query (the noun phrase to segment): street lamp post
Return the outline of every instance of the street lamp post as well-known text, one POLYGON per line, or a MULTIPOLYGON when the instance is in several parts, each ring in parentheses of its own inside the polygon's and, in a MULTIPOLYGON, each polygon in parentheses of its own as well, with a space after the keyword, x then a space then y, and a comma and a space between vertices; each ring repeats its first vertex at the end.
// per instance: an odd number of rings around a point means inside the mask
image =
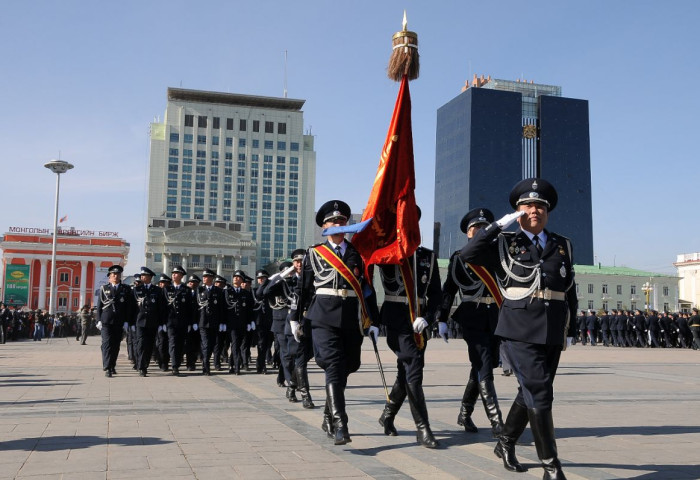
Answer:
POLYGON ((649 282, 645 282, 642 286, 642 290, 645 294, 646 300, 646 307, 647 313, 650 309, 650 295, 653 290, 653 285, 649 282))
POLYGON ((53 315, 55 312, 55 289, 56 281, 55 277, 56 271, 56 252, 57 236, 58 214, 60 183, 60 175, 75 167, 66 161, 53 159, 43 165, 57 175, 55 198, 54 223, 52 246, 50 293, 49 302, 49 315, 53 315))

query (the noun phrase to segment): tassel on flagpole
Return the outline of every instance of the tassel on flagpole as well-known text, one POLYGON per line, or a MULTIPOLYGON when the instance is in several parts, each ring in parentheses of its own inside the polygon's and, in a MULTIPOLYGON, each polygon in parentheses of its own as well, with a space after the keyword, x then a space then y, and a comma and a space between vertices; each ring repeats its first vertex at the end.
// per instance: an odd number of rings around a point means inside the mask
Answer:
POLYGON ((417 33, 407 30, 406 12, 404 10, 403 27, 401 31, 395 33, 392 38, 392 42, 393 48, 388 67, 388 77, 397 82, 401 81, 403 76, 407 76, 408 80, 413 80, 419 77, 419 63, 418 42, 417 33))

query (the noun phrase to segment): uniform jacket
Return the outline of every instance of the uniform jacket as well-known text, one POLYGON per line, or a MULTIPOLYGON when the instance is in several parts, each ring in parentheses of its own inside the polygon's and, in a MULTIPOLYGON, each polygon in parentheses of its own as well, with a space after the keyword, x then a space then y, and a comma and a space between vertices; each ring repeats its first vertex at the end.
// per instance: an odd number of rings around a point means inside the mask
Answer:
POLYGON ((166 298, 161 288, 155 285, 145 286, 147 285, 139 285, 133 289, 133 292, 137 306, 137 313, 135 323, 137 327, 156 328, 166 323, 168 314, 166 298))
POLYGON ((174 328, 183 329, 192 324, 194 320, 194 312, 196 309, 196 301, 192 294, 192 290, 184 284, 177 287, 172 285, 168 285, 163 289, 167 304, 167 328, 174 328))
POLYGON ((102 322, 103 325, 121 325, 125 323, 133 324, 137 309, 136 301, 133 294, 132 288, 128 285, 120 283, 115 286, 109 283, 100 287, 98 294, 97 309, 97 321, 102 322))
POLYGON ((271 281, 267 279, 261 284, 257 285, 257 287, 253 292, 252 291, 255 303, 254 311, 256 324, 257 328, 263 332, 269 332, 272 325, 272 309, 269 303, 265 299, 264 292, 266 285, 271 281))
POLYGON ((239 287, 237 292, 233 286, 227 286, 223 291, 226 309, 226 323, 229 329, 244 330, 253 321, 254 317, 253 309, 255 304, 255 301, 250 291, 239 287))
POLYGON ((201 285, 197 287, 196 296, 196 306, 197 310, 195 316, 200 328, 218 328, 219 324, 226 323, 226 308, 223 290, 216 286, 207 287, 206 285, 201 285))
MULTIPOLYGON (((360 328, 360 309, 359 298, 352 296, 346 297, 316 294, 317 288, 329 288, 353 292, 352 286, 329 264, 315 253, 315 249, 311 248, 307 251, 303 264, 302 277, 295 287, 295 292, 297 300, 302 307, 291 310, 290 315, 293 320, 300 321, 303 305, 311 299, 305 316, 312 324, 338 328, 360 328), (312 261, 319 274, 315 274, 312 261)), ((345 239, 347 247, 344 253, 342 260, 359 279, 364 291, 371 288, 361 276, 364 270, 364 266, 361 256, 352 244, 345 239)), ((370 321, 378 319, 378 311, 376 303, 376 295, 373 291, 365 298, 370 321)), ((326 245, 330 248, 330 244, 327 240, 326 245)))
MULTIPOLYGON (((428 323, 432 324, 441 304, 441 289, 437 259, 432 250, 419 246, 415 253, 415 268, 414 278, 417 285, 418 298, 421 302, 420 311, 420 316, 424 317, 428 323)), ((409 307, 406 301, 402 303, 384 300, 380 312, 380 319, 381 323, 397 330, 413 331, 409 307)), ((398 265, 379 265, 383 287, 386 295, 391 295, 407 299, 405 289, 398 265)), ((408 259, 412 271, 414 271, 414 255, 408 259)))
POLYGON ((565 293, 565 301, 529 297, 513 300, 505 298, 499 313, 498 325, 495 333, 502 337, 535 344, 563 345, 566 336, 574 336, 574 321, 578 306, 574 278, 572 249, 568 238, 547 231, 547 241, 540 259, 535 247, 524 232, 502 232, 495 222, 477 233, 459 253, 460 260, 483 266, 500 278, 502 287, 515 287, 528 288, 532 286, 532 281, 526 282, 507 277, 500 260, 501 253, 515 276, 526 277, 532 274, 535 269, 539 269, 540 277, 539 288, 565 293))
POLYGON ((272 320, 271 331, 276 334, 284 334, 289 312, 289 308, 294 298, 294 293, 298 280, 296 274, 293 274, 284 279, 279 277, 267 282, 263 291, 263 295, 267 304, 272 311, 272 320))

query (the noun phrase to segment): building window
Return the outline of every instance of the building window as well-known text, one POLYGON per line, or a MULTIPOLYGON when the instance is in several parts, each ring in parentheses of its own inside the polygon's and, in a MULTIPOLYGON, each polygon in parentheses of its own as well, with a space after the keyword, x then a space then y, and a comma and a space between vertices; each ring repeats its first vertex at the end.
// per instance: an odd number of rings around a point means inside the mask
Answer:
POLYGON ((69 282, 69 277, 70 277, 69 273, 60 273, 59 277, 59 281, 62 282, 69 282))
POLYGON ((205 116, 198 116, 198 127, 201 128, 206 128, 207 126, 207 117, 205 116))
POLYGON ((265 133, 274 133, 274 122, 270 121, 265 121, 265 133))
POLYGON ((193 135, 191 134, 184 134, 184 143, 189 143, 189 144, 193 143, 193 135))
POLYGON ((589 310, 593 310, 594 306, 594 301, 592 300, 588 300, 588 308, 589 310))
POLYGON ((243 132, 246 131, 247 125, 246 123, 246 119, 240 119, 239 122, 239 131, 243 132))
POLYGON ((213 129, 220 129, 220 118, 218 117, 213 117, 213 129))
POLYGON ((602 306, 603 310, 607 312, 608 310, 608 302, 606 301, 604 301, 602 306))
POLYGON ((286 133, 286 123, 280 122, 278 124, 278 131, 277 133, 281 135, 285 135, 286 133))
POLYGON ((616 304, 616 308, 617 310, 621 310, 622 308, 622 301, 617 301, 616 304))
POLYGON ((232 147, 233 145, 233 138, 231 137, 226 137, 225 144, 227 146, 232 147))
POLYGON ((260 121, 258 120, 253 120, 253 132, 259 132, 260 130, 260 121))
POLYGON ((636 285, 631 285, 630 288, 630 294, 635 295, 636 293, 636 285))
POLYGON ((291 142, 290 145, 290 150, 293 151, 299 151, 299 143, 297 142, 291 142))
POLYGON ((669 310, 669 303, 666 302, 663 304, 663 308, 664 312, 668 312, 669 310))
POLYGON ((233 130, 234 127, 233 126, 234 120, 231 118, 227 118, 226 121, 226 129, 229 130, 233 130))
POLYGON ((194 117, 194 115, 190 114, 186 114, 185 117, 185 127, 193 127, 194 123, 193 119, 194 117))
POLYGON ((58 298, 58 306, 60 307, 64 307, 64 309, 67 305, 67 297, 63 296, 62 296, 58 298))
POLYGON ((259 140, 257 139, 253 139, 252 142, 252 148, 256 149, 259 148, 259 140))
POLYGON ((212 145, 218 146, 219 144, 219 136, 212 136, 212 145))
POLYGON ((278 141, 277 144, 277 149, 280 150, 286 150, 286 142, 282 141, 278 141))
POLYGON ((608 286, 607 284, 603 284, 602 287, 602 293, 604 294, 608 294, 608 286))
POLYGON ((669 296, 669 287, 667 286, 663 286, 663 296, 669 296))
POLYGON ((171 133, 170 136, 170 142, 179 142, 179 134, 177 133, 171 133))
POLYGON ((273 149, 274 147, 274 142, 270 140, 266 140, 264 143, 264 148, 267 149, 273 149))
MULTIPOLYGON (((622 295, 622 285, 617 285, 616 288, 617 295, 622 295)), ((620 308, 619 306, 618 308, 620 308)))
POLYGON ((238 144, 239 148, 245 148, 246 146, 246 139, 244 138, 239 138, 239 140, 238 144))
POLYGON ((630 308, 631 310, 635 310, 637 309, 637 305, 635 301, 632 301, 631 304, 630 308))
POLYGON ((206 135, 198 135, 197 138, 197 144, 206 144, 206 135))

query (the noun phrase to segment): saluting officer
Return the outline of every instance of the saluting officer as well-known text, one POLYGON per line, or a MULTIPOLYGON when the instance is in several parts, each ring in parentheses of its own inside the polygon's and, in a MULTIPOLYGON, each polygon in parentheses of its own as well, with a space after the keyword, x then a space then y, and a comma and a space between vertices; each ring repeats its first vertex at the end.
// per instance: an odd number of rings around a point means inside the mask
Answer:
POLYGON ((275 338, 275 359, 279 364, 277 382, 278 386, 287 386, 286 396, 290 402, 297 402, 296 391, 297 384, 293 374, 294 373, 293 364, 288 353, 288 339, 285 333, 290 304, 293 297, 294 285, 290 276, 294 270, 292 262, 282 262, 279 267, 279 272, 272 276, 266 284, 262 294, 272 310, 272 325, 271 330, 275 338))
POLYGON ((246 353, 244 349, 244 339, 247 331, 252 329, 254 300, 250 291, 242 287, 242 283, 247 276, 242 270, 236 270, 232 277, 232 285, 228 286, 224 291, 224 295, 227 312, 227 327, 230 335, 231 343, 231 353, 229 359, 229 373, 240 375, 242 365, 243 365, 246 353))
POLYGON ((199 314, 197 300, 197 289, 202 280, 197 275, 191 274, 187 279, 187 286, 193 302, 192 309, 192 315, 188 325, 185 346, 187 371, 195 371, 197 359, 201 356, 201 339, 199 331, 199 314))
POLYGON ((182 283, 183 277, 187 274, 182 266, 178 265, 172 269, 171 275, 172 283, 166 286, 164 290, 168 306, 168 313, 166 327, 166 331, 168 336, 169 352, 172 368, 173 375, 177 376, 183 359, 185 341, 188 331, 191 327, 195 303, 195 300, 189 287, 182 283))
MULTIPOLYGON (((503 423, 494 383, 493 368, 497 366, 499 344, 494 334, 498 320, 499 304, 502 298, 495 279, 490 272, 483 268, 468 265, 461 260, 458 251, 451 256, 446 279, 442 288, 443 297, 440 318, 447 318, 451 309, 455 295, 459 292, 460 302, 452 317, 462 328, 464 340, 467 344, 471 367, 462 400, 457 422, 465 431, 475 433, 479 431, 471 418, 478 397, 480 396, 492 429, 492 435, 497 439, 501 434, 503 423)), ((485 208, 476 208, 469 211, 460 221, 460 228, 467 236, 468 242, 482 229, 494 221, 493 213, 485 208)))
POLYGON ((139 371, 139 376, 146 377, 153 350, 157 330, 165 324, 167 316, 167 306, 163 292, 161 288, 150 283, 155 274, 148 268, 142 266, 140 274, 143 284, 134 288, 134 295, 138 309, 136 317, 137 363, 139 371))
MULTIPOLYGON (((377 339, 379 329, 371 324, 371 318, 377 318, 376 298, 373 293, 365 300, 364 286, 371 290, 362 277, 364 270, 362 258, 353 245, 344 239, 344 233, 329 235, 325 243, 309 248, 304 260, 301 279, 297 284, 295 291, 297 301, 290 313, 290 325, 294 333, 304 321, 310 321, 316 362, 325 372, 326 391, 327 397, 322 428, 333 438, 336 445, 343 445, 351 441, 348 429, 348 419, 345 408, 345 391, 348 376, 359 368, 361 363, 361 347, 365 328, 377 339), (312 298, 304 317, 302 309, 308 298, 312 298)), ((346 225, 351 213, 349 205, 339 200, 332 200, 322 205, 316 216, 316 224, 323 228, 346 225)))
MULTIPOLYGON (((437 448, 439 445, 430 428, 426 402, 423 390, 423 373, 429 328, 435 318, 441 303, 441 290, 437 259, 432 250, 419 246, 414 254, 399 265, 378 265, 385 296, 380 312, 380 321, 386 328, 388 345, 397 357, 397 375, 379 421, 384 428, 384 434, 394 436, 398 434, 394 425, 394 419, 405 399, 408 398, 411 412, 417 428, 417 442, 428 448, 437 448)), ((439 324, 441 336, 447 336, 447 326, 443 319, 439 324)), ((420 220, 420 208, 417 216, 420 220)))
POLYGON ((131 287, 121 283, 121 275, 124 269, 119 265, 112 265, 108 270, 108 283, 102 286, 99 291, 97 306, 97 314, 98 326, 101 330, 102 344, 101 343, 103 370, 108 378, 117 373, 115 367, 119 352, 122 335, 122 329, 128 329, 133 323, 133 317, 136 310, 136 306, 131 287))
POLYGON ((213 284, 215 273, 209 269, 205 269, 202 274, 202 284, 197 289, 198 322, 201 340, 202 358, 202 373, 205 375, 211 375, 210 363, 212 354, 216 341, 217 335, 222 325, 225 325, 226 319, 225 301, 222 289, 213 284))
POLYGON ((571 322, 576 316, 577 306, 571 241, 563 236, 545 230, 549 214, 556 206, 558 197, 555 188, 543 178, 529 178, 516 184, 510 194, 510 204, 516 211, 503 217, 479 232, 459 253, 463 261, 482 265, 496 274, 504 297, 495 334, 501 337, 512 360, 514 371, 519 383, 518 393, 508 415, 495 450, 496 455, 503 460, 505 469, 512 471, 525 471, 513 452, 515 444, 529 421, 540 461, 545 470, 544 479, 565 479, 558 456, 552 414, 553 384, 561 353, 573 331, 571 322), (502 229, 517 219, 521 228, 516 232, 507 232, 502 229))

